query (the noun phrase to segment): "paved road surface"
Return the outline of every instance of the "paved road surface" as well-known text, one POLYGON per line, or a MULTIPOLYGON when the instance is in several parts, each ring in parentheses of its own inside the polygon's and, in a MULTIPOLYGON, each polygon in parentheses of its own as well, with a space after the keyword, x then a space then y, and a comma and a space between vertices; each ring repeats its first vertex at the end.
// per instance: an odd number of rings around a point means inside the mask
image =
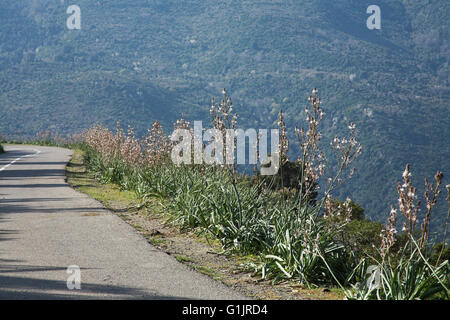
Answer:
POLYGON ((5 147, 7 153, 0 155, 0 299, 220 299, 243 299, 244 297, 207 277, 190 270, 168 255, 153 247, 131 227, 119 218, 108 211, 98 202, 70 188, 65 182, 65 165, 70 159, 72 152, 66 149, 47 147, 10 145, 5 147), (81 268, 81 290, 68 290, 67 285, 68 274, 67 268, 75 264, 81 268))

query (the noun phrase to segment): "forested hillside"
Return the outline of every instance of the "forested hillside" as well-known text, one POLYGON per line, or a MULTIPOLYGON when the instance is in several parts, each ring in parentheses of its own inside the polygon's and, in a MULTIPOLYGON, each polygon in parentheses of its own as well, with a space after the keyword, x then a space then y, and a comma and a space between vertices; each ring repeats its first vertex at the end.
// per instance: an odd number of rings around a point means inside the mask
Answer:
MULTIPOLYGON (((188 120, 207 120, 211 97, 220 95, 222 88, 228 89, 239 117, 239 127, 274 127, 280 107, 287 113, 285 121, 292 132, 295 124, 305 119, 304 108, 312 88, 318 87, 326 115, 324 144, 339 130, 346 130, 350 121, 355 122, 363 148, 355 176, 337 196, 343 198, 348 195, 365 208, 367 216, 385 221, 390 205, 396 202, 395 182, 400 181, 406 162, 411 164, 414 184, 422 188, 424 176, 432 177, 438 169, 444 172, 444 185, 449 183, 450 167, 450 121, 449 62, 450 2, 446 0, 379 0, 375 3, 381 8, 382 30, 368 30, 366 8, 374 1, 358 0, 281 0, 275 1, 233 0, 220 1, 204 0, 73 0, 3 0, 0 5, 0 134, 5 136, 32 135, 45 129, 63 134, 79 132, 98 122, 113 128, 118 120, 125 126, 131 124, 141 135, 156 120, 161 120, 167 133, 182 112, 188 120), (81 30, 67 30, 67 7, 73 4, 81 8, 81 30)), ((435 230, 442 230, 447 211, 443 200, 439 208, 439 217, 431 223, 435 230)))

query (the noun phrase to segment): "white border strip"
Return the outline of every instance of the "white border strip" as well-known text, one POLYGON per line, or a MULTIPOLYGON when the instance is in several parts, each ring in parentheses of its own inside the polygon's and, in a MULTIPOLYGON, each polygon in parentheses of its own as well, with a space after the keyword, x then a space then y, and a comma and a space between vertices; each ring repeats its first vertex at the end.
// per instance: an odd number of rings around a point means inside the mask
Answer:
MULTIPOLYGON (((35 154, 31 154, 25 155, 14 160, 8 164, 0 168, 0 172, 4 170, 15 163, 23 158, 34 156, 40 153, 41 153, 41 151, 36 149, 30 149, 36 152, 35 154)), ((8 150, 11 151, 19 151, 22 149, 11 149, 13 150, 8 150)))

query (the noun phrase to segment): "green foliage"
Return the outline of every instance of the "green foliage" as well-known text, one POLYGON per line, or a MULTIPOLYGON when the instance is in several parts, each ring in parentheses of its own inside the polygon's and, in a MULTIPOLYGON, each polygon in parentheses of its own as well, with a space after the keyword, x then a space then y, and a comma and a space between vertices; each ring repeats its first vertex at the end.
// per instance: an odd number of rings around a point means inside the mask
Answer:
POLYGON ((370 270, 365 268, 366 276, 362 282, 353 292, 347 291, 347 298, 352 299, 359 299, 366 300, 370 299, 387 300, 420 300, 437 298, 450 299, 450 293, 449 289, 450 281, 449 275, 450 273, 449 261, 446 260, 436 266, 429 265, 429 260, 418 246, 408 241, 402 251, 396 259, 395 263, 388 259, 379 261, 373 260, 375 269, 370 270), (413 249, 409 250, 411 244, 413 249))
MULTIPOLYGON (((386 257, 379 251, 383 244, 380 236, 383 227, 380 223, 364 220, 364 209, 356 203, 351 203, 353 219, 349 221, 323 219, 320 204, 303 201, 298 202, 296 197, 287 196, 263 182, 236 175, 226 168, 198 165, 175 165, 170 161, 151 166, 133 166, 116 157, 106 160, 96 151, 84 144, 85 160, 91 173, 100 181, 118 184, 122 189, 134 191, 142 201, 142 207, 152 197, 160 198, 174 224, 186 229, 208 234, 220 240, 225 251, 249 254, 259 257, 259 261, 246 264, 264 278, 280 281, 284 279, 295 279, 305 286, 338 285, 345 291, 348 299, 448 299, 449 270, 448 257, 448 248, 438 244, 433 250, 420 249, 414 239, 409 239, 407 234, 396 235, 396 244, 386 257), (375 278, 378 285, 374 285, 375 278)), ((344 204, 338 200, 333 200, 335 204, 344 204)))
MULTIPOLYGON (((302 181, 302 168, 300 162, 287 161, 281 165, 276 175, 268 176, 263 176, 258 173, 252 176, 252 180, 256 183, 263 183, 272 190, 281 192, 279 194, 288 197, 293 197, 297 196, 299 192, 303 192, 307 189, 304 182, 302 187, 298 181, 302 181)), ((318 185, 315 183, 312 191, 310 191, 309 198, 310 203, 313 204, 315 203, 318 193, 315 188, 318 185)), ((267 166, 264 163, 261 167, 267 166)), ((271 165, 269 164, 267 167, 271 165)))
MULTIPOLYGON (((355 203, 352 199, 349 203, 349 205, 351 209, 351 215, 350 219, 353 220, 364 220, 365 216, 364 217, 364 212, 365 210, 357 203, 355 203)), ((330 203, 336 207, 340 207, 339 206, 343 207, 344 203, 344 202, 338 199, 332 199, 330 203)), ((363 221, 369 225, 371 224, 367 221, 363 221)))
POLYGON ((449 246, 444 244, 445 243, 439 243, 434 246, 432 252, 430 259, 430 263, 435 266, 440 264, 441 263, 446 260, 450 260, 450 248, 449 246))
POLYGON ((358 220, 353 220, 346 224, 338 238, 343 243, 361 255, 368 255, 372 256, 377 257, 379 256, 378 252, 381 242, 380 236, 383 225, 379 222, 374 222, 362 219, 358 220))
POLYGON ((206 233, 220 240, 225 251, 258 255, 261 263, 249 265, 266 278, 270 278, 276 281, 286 278, 295 278, 305 285, 314 286, 320 284, 336 284, 323 259, 318 252, 322 252, 326 261, 338 275, 338 279, 345 282, 355 266, 357 262, 343 246, 335 243, 331 232, 320 215, 319 207, 298 203, 292 198, 287 198, 265 187, 263 183, 236 175, 223 168, 211 166, 177 166, 169 162, 155 166, 133 168, 114 158, 106 162, 100 154, 87 147, 85 155, 85 160, 94 176, 101 181, 117 183, 121 188, 135 191, 144 204, 151 197, 161 198, 174 223, 183 228, 206 233))
POLYGON ((277 212, 272 222, 274 226, 273 239, 268 245, 262 258, 261 265, 257 268, 261 273, 277 280, 285 278, 296 278, 303 284, 308 286, 344 283, 346 284, 351 276, 351 272, 357 263, 356 257, 342 245, 334 240, 334 232, 328 228, 324 220, 319 217, 319 207, 303 206, 297 209, 282 206, 283 210, 277 212))

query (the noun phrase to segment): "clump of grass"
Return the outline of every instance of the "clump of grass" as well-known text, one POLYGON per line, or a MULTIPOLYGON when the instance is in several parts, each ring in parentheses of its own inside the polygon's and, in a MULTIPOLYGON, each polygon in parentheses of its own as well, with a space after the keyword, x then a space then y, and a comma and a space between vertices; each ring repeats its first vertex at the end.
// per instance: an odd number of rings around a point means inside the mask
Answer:
POLYGON ((183 255, 177 255, 176 257, 175 255, 176 260, 183 263, 190 263, 195 261, 193 259, 183 255))
MULTIPOLYGON (((417 223, 420 201, 416 201, 416 188, 412 186, 410 168, 408 164, 403 174, 403 184, 398 182, 398 209, 392 205, 388 221, 381 234, 380 260, 373 257, 366 257, 365 266, 371 265, 371 269, 365 268, 361 269, 366 273, 361 284, 352 291, 347 291, 347 297, 351 299, 372 299, 395 300, 429 299, 442 297, 449 300, 450 277, 448 258, 441 260, 441 255, 447 245, 443 243, 437 257, 435 251, 428 241, 428 236, 431 212, 435 206, 437 198, 441 192, 439 188, 443 175, 439 170, 435 176, 436 185, 429 183, 428 179, 425 179, 425 196, 427 207, 427 211, 419 232, 416 228, 417 223), (395 245, 398 240, 396 223, 398 210, 402 214, 404 220, 402 229, 403 233, 402 237, 406 240, 398 246, 395 245)), ((447 188, 448 194, 447 198, 450 212, 450 184, 447 188)))

